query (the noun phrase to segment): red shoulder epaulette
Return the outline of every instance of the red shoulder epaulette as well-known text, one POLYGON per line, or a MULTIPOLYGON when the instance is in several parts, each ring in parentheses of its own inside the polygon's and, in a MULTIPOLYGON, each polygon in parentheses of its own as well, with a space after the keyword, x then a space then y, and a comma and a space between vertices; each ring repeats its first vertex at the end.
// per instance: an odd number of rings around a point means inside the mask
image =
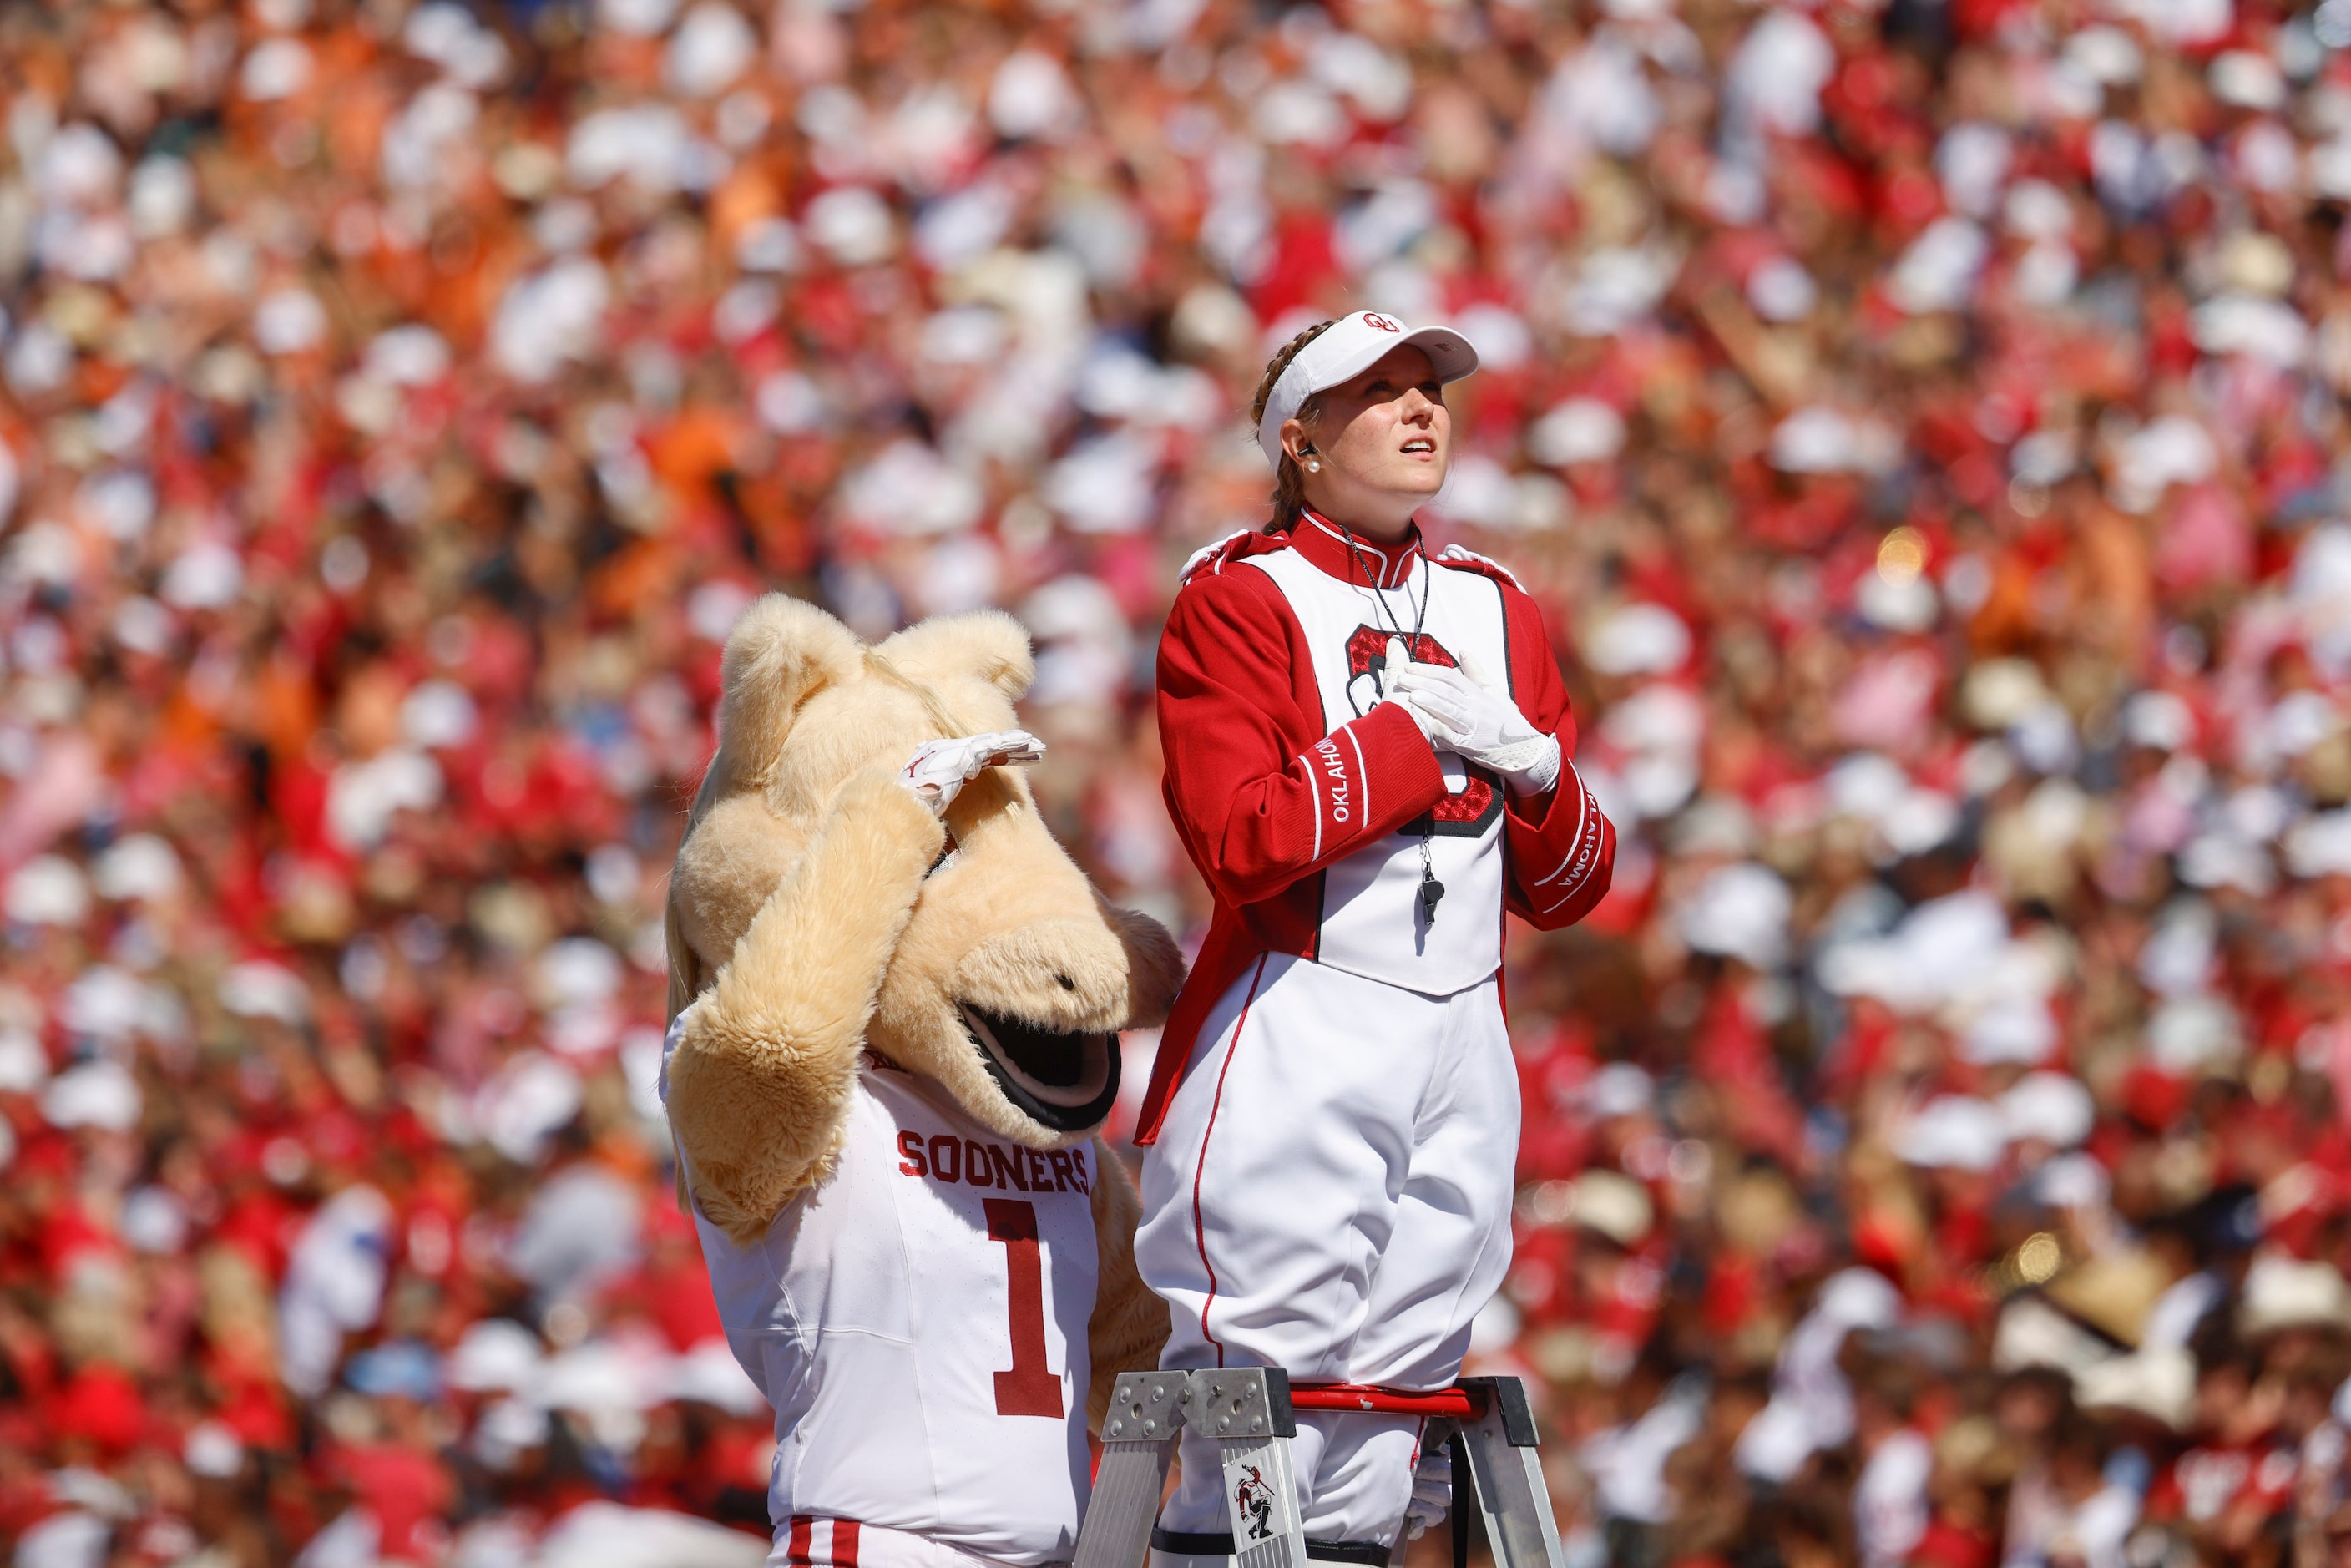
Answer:
POLYGON ((1257 555, 1266 554, 1289 548, 1287 537, 1252 529, 1238 531, 1194 554, 1179 573, 1179 583, 1188 583, 1203 574, 1220 574, 1228 564, 1257 555))
POLYGON ((1523 592, 1523 585, 1510 570, 1489 558, 1470 550, 1457 543, 1449 545, 1435 558, 1436 563, 1460 570, 1470 570, 1505 583, 1523 592))

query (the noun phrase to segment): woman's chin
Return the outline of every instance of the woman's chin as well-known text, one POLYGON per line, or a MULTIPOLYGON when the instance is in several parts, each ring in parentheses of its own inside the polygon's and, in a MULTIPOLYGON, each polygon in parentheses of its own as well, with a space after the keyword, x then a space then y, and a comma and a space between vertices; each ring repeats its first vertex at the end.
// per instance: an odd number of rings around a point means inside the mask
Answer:
POLYGON ((1326 515, 1358 527, 1404 526, 1412 514, 1436 496, 1444 484, 1445 475, 1442 465, 1398 465, 1383 467, 1339 493, 1309 501, 1326 515), (1393 520, 1388 526, 1374 521, 1381 517, 1393 520))

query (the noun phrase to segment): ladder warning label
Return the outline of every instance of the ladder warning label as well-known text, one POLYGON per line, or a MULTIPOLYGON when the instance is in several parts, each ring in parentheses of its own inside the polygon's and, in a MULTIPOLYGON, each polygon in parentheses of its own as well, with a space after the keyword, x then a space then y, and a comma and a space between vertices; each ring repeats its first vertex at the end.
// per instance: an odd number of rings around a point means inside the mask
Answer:
POLYGON ((1287 1511, 1280 1506, 1272 1487, 1259 1466, 1245 1460, 1228 1463, 1226 1469, 1236 1553, 1247 1552, 1252 1545, 1274 1540, 1288 1532, 1287 1511))

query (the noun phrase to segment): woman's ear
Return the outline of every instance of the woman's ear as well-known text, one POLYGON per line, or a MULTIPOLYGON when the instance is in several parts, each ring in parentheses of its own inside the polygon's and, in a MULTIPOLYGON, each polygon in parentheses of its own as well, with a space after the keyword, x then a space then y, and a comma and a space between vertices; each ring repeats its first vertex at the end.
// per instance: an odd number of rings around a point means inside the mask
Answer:
POLYGON ((1292 461, 1303 465, 1308 455, 1313 452, 1311 440, 1302 421, 1295 415, 1285 421, 1280 431, 1280 443, 1285 452, 1292 461))

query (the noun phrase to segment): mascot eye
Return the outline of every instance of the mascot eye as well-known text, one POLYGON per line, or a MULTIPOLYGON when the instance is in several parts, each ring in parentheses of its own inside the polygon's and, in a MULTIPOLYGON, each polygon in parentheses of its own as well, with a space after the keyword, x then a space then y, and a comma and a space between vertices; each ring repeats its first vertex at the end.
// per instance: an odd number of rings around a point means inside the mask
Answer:
POLYGON ((1065 974, 1057 974, 1055 977, 1061 988, 1067 991, 1075 992, 1076 987, 1073 978, 1065 974))

